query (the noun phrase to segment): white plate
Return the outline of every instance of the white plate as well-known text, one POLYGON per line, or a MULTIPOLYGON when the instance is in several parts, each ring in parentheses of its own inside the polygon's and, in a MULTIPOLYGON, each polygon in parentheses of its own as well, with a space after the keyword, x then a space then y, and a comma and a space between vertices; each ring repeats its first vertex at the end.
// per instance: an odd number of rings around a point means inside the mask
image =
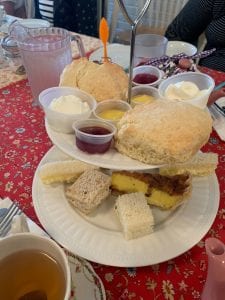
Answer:
POLYGON ((224 116, 225 116, 225 108, 224 110, 225 106, 225 97, 222 97, 218 99, 214 102, 219 106, 221 114, 224 116))
POLYGON ((93 268, 90 263, 83 259, 67 251, 65 251, 67 255, 70 266, 71 274, 71 279, 72 277, 71 284, 72 295, 70 300, 82 300, 86 299, 95 300, 105 300, 106 298, 105 292, 103 284, 101 280, 95 272, 93 268))
POLYGON ((143 266, 155 264, 171 259, 183 253, 188 250, 197 243, 207 232, 215 219, 219 203, 219 189, 217 179, 215 175, 201 178, 194 178, 193 183, 193 190, 191 198, 173 212, 164 212, 157 209, 152 209, 156 222, 154 233, 139 239, 127 241, 123 237, 120 225, 114 211, 114 200, 112 197, 106 201, 92 214, 88 216, 81 215, 74 209, 70 205, 65 197, 63 184, 45 185, 42 183, 38 175, 38 170, 40 166, 48 162, 68 159, 70 158, 55 147, 53 147, 44 157, 36 171, 33 182, 32 193, 34 207, 40 221, 49 234, 58 242, 70 251, 91 261, 112 266, 131 267, 143 266))
POLYGON ((166 55, 171 56, 182 53, 186 53, 185 54, 190 56, 196 54, 197 50, 197 48, 193 45, 189 43, 180 41, 169 41, 167 45, 166 54, 166 55))
MULTIPOLYGON (((112 62, 116 63, 120 65, 125 69, 128 69, 129 67, 130 53, 130 46, 126 45, 116 44, 109 44, 107 47, 108 52, 108 56, 111 58, 112 62)), ((103 56, 103 46, 95 51, 90 55, 90 60, 96 60, 101 61, 101 60, 103 56)))
POLYGON ((52 142, 60 148, 64 152, 72 157, 92 164, 97 165, 103 168, 131 170, 146 170, 156 168, 159 166, 155 165, 149 165, 130 158, 127 156, 121 154, 115 149, 111 148, 110 150, 103 154, 89 154, 81 151, 76 147, 75 142, 75 134, 66 134, 58 132, 54 130, 49 126, 47 121, 45 121, 45 125, 47 133, 52 142))

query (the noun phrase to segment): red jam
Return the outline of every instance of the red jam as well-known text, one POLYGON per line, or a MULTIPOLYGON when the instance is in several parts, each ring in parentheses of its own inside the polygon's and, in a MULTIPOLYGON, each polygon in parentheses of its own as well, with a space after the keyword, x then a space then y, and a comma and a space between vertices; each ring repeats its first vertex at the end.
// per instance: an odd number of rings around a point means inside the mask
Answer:
MULTIPOLYGON (((83 139, 79 138, 76 137, 76 146, 81 150, 85 152, 87 152, 91 154, 98 153, 105 153, 109 148, 111 144, 111 140, 101 144, 97 144, 85 141, 83 139)), ((106 135, 112 132, 103 127, 95 126, 91 126, 89 127, 85 127, 78 129, 82 132, 93 135, 97 136, 106 135)))
POLYGON ((141 73, 136 75, 135 76, 133 79, 133 81, 139 84, 150 84, 158 80, 158 77, 152 74, 141 73))

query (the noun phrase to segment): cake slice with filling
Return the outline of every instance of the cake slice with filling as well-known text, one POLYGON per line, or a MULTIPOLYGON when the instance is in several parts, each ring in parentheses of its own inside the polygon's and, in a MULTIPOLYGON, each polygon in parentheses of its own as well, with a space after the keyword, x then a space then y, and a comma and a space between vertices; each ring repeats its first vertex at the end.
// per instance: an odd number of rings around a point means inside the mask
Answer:
POLYGON ((112 181, 111 188, 119 192, 124 193, 143 192, 149 204, 154 205, 162 209, 173 209, 183 202, 183 200, 188 198, 191 192, 192 188, 192 183, 190 174, 188 173, 172 176, 165 176, 158 174, 143 173, 123 171, 116 171, 112 173, 112 181))

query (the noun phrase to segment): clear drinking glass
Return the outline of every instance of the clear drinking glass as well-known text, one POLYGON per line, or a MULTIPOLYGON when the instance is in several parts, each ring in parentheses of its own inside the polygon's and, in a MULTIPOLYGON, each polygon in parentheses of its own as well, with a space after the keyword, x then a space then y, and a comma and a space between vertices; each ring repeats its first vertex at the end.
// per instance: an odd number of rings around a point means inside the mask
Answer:
POLYGON ((141 62, 147 61, 151 58, 158 58, 164 55, 165 55, 168 41, 167 38, 161 35, 153 34, 138 34, 136 37, 135 43, 134 56, 134 66, 136 66, 141 62))

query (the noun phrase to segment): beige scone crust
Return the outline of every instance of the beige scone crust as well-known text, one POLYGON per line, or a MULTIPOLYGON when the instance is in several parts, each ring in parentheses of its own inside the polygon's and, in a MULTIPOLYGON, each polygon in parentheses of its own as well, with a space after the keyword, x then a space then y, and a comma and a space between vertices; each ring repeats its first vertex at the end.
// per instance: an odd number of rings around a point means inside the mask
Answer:
POLYGON ((135 108, 126 113, 118 123, 118 128, 115 145, 118 151, 130 157, 149 164, 159 164, 184 162, 191 158, 208 140, 212 129, 212 120, 208 112, 202 110, 192 105, 183 102, 167 101, 160 100, 149 104, 135 106, 135 108))
POLYGON ((85 91, 90 94, 98 101, 102 101, 108 99, 125 100, 126 98, 128 86, 128 77, 122 67, 114 63, 106 62, 102 64, 98 64, 87 60, 87 58, 82 58, 73 61, 72 63, 66 66, 61 75, 59 85, 62 86, 77 87, 85 91))

